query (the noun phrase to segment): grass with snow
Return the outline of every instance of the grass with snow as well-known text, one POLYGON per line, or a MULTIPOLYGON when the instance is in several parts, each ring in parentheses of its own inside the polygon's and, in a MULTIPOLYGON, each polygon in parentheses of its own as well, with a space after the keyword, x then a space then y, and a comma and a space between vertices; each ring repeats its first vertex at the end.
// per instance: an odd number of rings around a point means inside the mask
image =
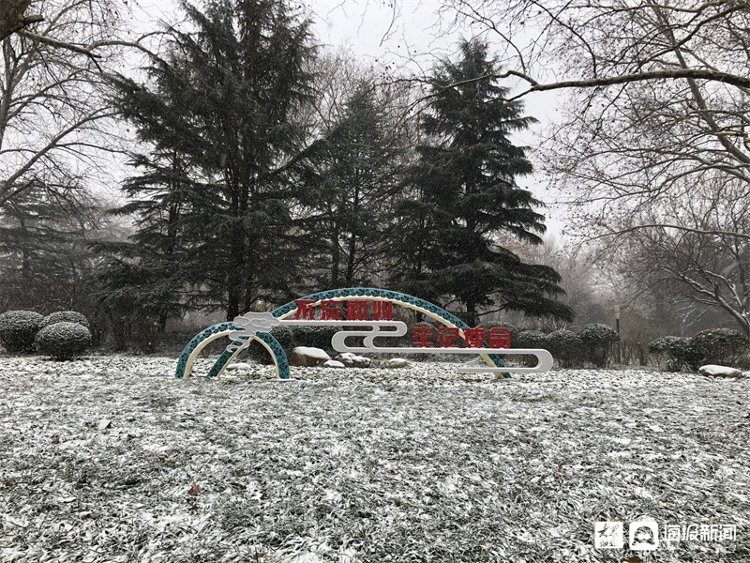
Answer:
POLYGON ((688 541, 638 555, 645 561, 750 562, 750 380, 713 380, 694 375, 647 371, 563 370, 496 381, 489 375, 457 375, 452 364, 416 364, 411 369, 296 369, 293 382, 277 383, 269 366, 233 372, 214 381, 198 377, 179 382, 172 378, 174 359, 114 356, 59 363, 37 358, 0 358, 0 562, 52 561, 338 563, 432 561, 557 563, 582 561, 619 562, 634 554, 624 550, 594 550, 593 525, 596 520, 623 520, 627 523, 645 514, 664 524, 737 524, 736 542, 688 541))

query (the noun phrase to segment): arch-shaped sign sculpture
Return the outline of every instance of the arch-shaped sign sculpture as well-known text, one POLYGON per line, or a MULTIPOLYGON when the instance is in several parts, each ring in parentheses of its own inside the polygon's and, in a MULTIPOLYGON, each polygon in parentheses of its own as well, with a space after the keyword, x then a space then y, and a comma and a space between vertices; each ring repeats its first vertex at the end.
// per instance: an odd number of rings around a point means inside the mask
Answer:
POLYGON ((270 331, 275 326, 293 325, 354 327, 368 330, 341 331, 335 334, 332 342, 335 350, 342 352, 479 354, 484 360, 488 367, 457 368, 457 371, 481 371, 497 373, 509 378, 511 372, 544 372, 552 367, 552 357, 546 350, 532 349, 511 349, 508 344, 495 348, 478 347, 398 348, 376 347, 374 343, 375 338, 397 337, 406 334, 406 323, 392 320, 392 304, 421 313, 455 331, 455 337, 464 339, 472 329, 453 314, 427 301, 397 292, 373 288, 345 288, 313 294, 286 304, 269 313, 249 313, 234 320, 209 327, 193 337, 181 354, 176 369, 176 378, 181 379, 190 375, 194 362, 205 347, 216 339, 229 336, 231 342, 209 371, 208 377, 219 376, 226 367, 252 340, 256 340, 268 350, 274 361, 279 379, 290 380, 289 364, 285 351, 270 331), (332 314, 331 304, 346 301, 364 303, 367 312, 367 302, 373 302, 373 320, 367 320, 357 316, 353 319, 342 320, 340 315, 330 314, 327 320, 314 320, 314 308, 327 307, 332 314), (498 354, 535 355, 540 362, 534 367, 505 367, 498 354), (365 337, 363 347, 351 347, 346 344, 346 339, 352 336, 365 337))

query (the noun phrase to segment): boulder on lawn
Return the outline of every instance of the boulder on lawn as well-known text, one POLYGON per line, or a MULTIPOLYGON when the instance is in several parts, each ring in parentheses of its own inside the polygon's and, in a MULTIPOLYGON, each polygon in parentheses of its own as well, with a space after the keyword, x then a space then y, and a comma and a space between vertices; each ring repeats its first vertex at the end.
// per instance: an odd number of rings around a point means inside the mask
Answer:
POLYGON ((301 367, 310 367, 319 366, 332 359, 330 357, 323 349, 312 347, 298 346, 293 349, 289 358, 290 365, 301 367))
POLYGON ((345 366, 350 367, 362 368, 369 367, 371 363, 371 359, 363 356, 360 356, 350 352, 339 353, 334 359, 344 364, 345 366))
POLYGON ((405 368, 410 366, 410 362, 403 358, 392 358, 387 360, 384 367, 391 368, 405 368))
POLYGON ((228 370, 252 370, 253 368, 252 364, 241 362, 237 362, 227 365, 226 368, 228 370))
POLYGON ((340 369, 348 367, 343 363, 341 361, 337 361, 337 360, 332 359, 327 361, 323 364, 323 367, 330 368, 335 368, 340 369))
POLYGON ((710 364, 699 367, 699 372, 705 376, 720 377, 735 378, 743 376, 740 370, 734 368, 710 364))

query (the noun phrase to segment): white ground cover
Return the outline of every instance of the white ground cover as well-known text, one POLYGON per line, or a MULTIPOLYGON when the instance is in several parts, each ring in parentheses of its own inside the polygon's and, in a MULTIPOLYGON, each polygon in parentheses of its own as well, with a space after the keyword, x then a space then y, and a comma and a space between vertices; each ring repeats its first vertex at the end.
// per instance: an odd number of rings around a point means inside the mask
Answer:
POLYGON ((640 556, 645 561, 750 562, 750 380, 715 380, 696 375, 637 371, 562 370, 498 381, 487 375, 457 375, 452 364, 418 364, 399 370, 295 368, 293 382, 277 383, 269 366, 235 371, 218 379, 173 380, 174 359, 115 356, 60 363, 34 358, 0 358, 0 561, 172 562, 283 561, 292 563, 418 561, 513 562, 638 561, 630 551, 594 549, 593 527, 596 520, 625 520, 625 524, 647 514, 662 524, 736 524, 736 542, 685 541, 640 556))

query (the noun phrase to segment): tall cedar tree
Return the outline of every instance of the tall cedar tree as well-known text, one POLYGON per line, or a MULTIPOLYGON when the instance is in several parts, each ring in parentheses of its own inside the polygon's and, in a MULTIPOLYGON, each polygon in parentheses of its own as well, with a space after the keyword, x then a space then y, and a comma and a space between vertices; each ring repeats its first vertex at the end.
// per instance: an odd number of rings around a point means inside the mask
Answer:
POLYGON ((385 264, 385 240, 381 226, 392 214, 393 193, 398 187, 396 178, 398 157, 403 153, 397 130, 388 127, 386 100, 379 96, 372 84, 363 81, 355 88, 344 105, 343 110, 323 137, 315 143, 302 163, 303 201, 309 211, 302 223, 310 234, 310 255, 317 263, 317 288, 333 288, 376 284, 381 270, 385 264))
POLYGON ((112 282, 163 300, 163 312, 177 310, 172 298, 185 290, 180 303, 192 307, 224 308, 228 319, 251 308, 255 300, 287 297, 289 283, 295 281, 289 183, 282 182, 287 161, 297 156, 306 132, 296 118, 301 106, 311 98, 311 79, 307 62, 315 54, 310 44, 309 21, 299 19, 282 0, 214 0, 206 3, 205 12, 183 2, 192 31, 168 28, 171 39, 168 59, 154 58, 148 68, 149 85, 142 85, 122 77, 115 80, 116 104, 122 115, 136 126, 139 138, 153 147, 149 155, 137 155, 133 162, 143 173, 127 182, 126 189, 133 201, 119 211, 138 215, 138 233, 130 239, 131 249, 114 248, 120 267, 110 268, 112 282), (133 264, 149 269, 144 276, 130 276, 133 264), (172 286, 171 294, 160 290, 172 286))
POLYGON ((522 116, 522 103, 506 100, 508 90, 487 77, 497 73, 496 62, 488 58, 485 44, 474 41, 461 43, 462 59, 456 63, 445 61, 434 75, 429 109, 422 119, 422 130, 432 144, 417 146, 418 160, 407 176, 414 190, 413 199, 401 202, 399 227, 404 233, 401 264, 396 283, 406 290, 431 299, 459 302, 464 310, 465 320, 472 325, 476 324, 480 309, 490 307, 502 310, 518 310, 534 316, 552 316, 570 320, 573 315, 571 310, 553 298, 564 293, 559 286, 560 276, 549 266, 524 264, 518 256, 502 246, 503 237, 513 237, 530 244, 543 243, 539 235, 544 232, 543 216, 533 210, 540 204, 530 193, 516 184, 516 177, 533 172, 523 147, 512 145, 509 133, 525 129, 535 120, 522 116))

